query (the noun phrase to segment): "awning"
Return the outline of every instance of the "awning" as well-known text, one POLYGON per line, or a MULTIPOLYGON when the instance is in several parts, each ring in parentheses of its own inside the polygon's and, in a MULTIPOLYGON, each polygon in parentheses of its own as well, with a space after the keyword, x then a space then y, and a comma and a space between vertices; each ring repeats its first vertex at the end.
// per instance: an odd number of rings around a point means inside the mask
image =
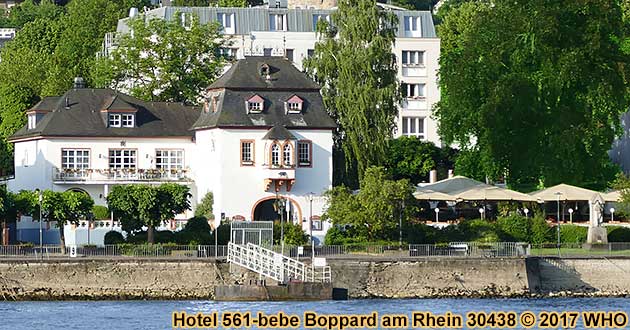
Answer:
POLYGON ((555 186, 538 191, 530 193, 530 195, 540 201, 557 201, 558 199, 564 201, 590 201, 595 194, 599 194, 599 192, 587 189, 566 184, 560 184, 555 186))
POLYGON ((443 193, 430 190, 417 190, 417 191, 413 193, 413 195, 416 199, 420 200, 435 201, 456 201, 457 199, 456 197, 448 194, 443 193))
POLYGON ((523 201, 534 202, 538 200, 530 195, 508 189, 495 186, 485 185, 481 186, 475 186, 455 194, 459 200, 478 201, 523 201))

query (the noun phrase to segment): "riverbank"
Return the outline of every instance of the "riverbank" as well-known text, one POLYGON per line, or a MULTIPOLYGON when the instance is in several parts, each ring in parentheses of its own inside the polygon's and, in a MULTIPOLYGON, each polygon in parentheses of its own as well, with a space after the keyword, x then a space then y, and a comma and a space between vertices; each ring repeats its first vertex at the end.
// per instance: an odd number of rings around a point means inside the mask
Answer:
MULTIPOLYGON (((626 281, 630 272, 630 258, 574 258, 568 259, 531 257, 526 259, 521 258, 463 259, 454 258, 410 259, 329 259, 334 286, 347 288, 349 297, 355 299, 388 298, 398 299, 411 298, 499 298, 534 297, 615 297, 630 296, 630 281, 626 281)), ((258 279, 257 275, 234 266, 231 274, 228 264, 223 261, 205 260, 96 259, 92 260, 66 259, 62 260, 0 260, 0 300, 185 300, 214 299, 214 286, 243 283, 258 279)))

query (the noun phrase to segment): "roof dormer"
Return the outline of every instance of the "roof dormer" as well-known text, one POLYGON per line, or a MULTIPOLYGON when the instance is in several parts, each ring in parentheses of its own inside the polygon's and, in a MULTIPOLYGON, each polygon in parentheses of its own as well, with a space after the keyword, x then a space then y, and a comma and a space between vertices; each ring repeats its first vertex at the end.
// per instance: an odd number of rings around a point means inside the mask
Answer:
POLYGON ((251 113, 259 113, 263 112, 264 108, 264 100, 260 95, 256 94, 255 94, 249 98, 245 103, 246 103, 246 109, 248 114, 251 113))
POLYGON ((111 98, 111 99, 103 108, 101 111, 106 126, 112 128, 132 128, 137 126, 136 119, 136 114, 138 110, 132 105, 116 95, 111 98))
POLYGON ((303 108, 304 101, 298 96, 294 94, 290 98, 285 101, 285 113, 288 114, 298 114, 302 112, 303 108))

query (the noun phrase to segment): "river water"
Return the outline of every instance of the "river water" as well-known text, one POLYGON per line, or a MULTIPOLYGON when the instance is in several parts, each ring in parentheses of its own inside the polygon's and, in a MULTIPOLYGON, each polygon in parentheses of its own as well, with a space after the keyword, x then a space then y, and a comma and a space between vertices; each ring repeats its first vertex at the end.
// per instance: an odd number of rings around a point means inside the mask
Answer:
MULTIPOLYGON (((95 330, 108 329, 172 329, 172 312, 184 311, 190 314, 235 311, 265 312, 271 314, 281 311, 285 313, 302 315, 306 311, 313 311, 320 314, 365 314, 376 311, 380 314, 407 314, 411 318, 413 312, 429 311, 435 313, 444 313, 448 311, 465 316, 468 312, 512 311, 519 313, 526 311, 538 312, 545 311, 623 311, 630 314, 630 298, 554 298, 552 299, 416 299, 394 300, 364 300, 305 302, 225 302, 203 301, 106 301, 84 302, 0 302, 0 329, 14 330, 29 329, 90 329, 95 330)), ((585 329, 581 318, 576 325, 576 329, 585 329)))

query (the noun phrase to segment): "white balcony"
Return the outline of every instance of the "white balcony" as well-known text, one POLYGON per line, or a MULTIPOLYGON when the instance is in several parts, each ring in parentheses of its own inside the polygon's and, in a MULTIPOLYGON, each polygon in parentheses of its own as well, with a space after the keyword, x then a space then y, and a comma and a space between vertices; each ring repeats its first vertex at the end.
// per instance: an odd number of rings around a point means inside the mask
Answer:
POLYGON ((94 184, 105 183, 130 183, 153 182, 193 182, 188 176, 189 169, 170 170, 160 169, 65 169, 53 168, 53 179, 55 184, 74 183, 94 184))

